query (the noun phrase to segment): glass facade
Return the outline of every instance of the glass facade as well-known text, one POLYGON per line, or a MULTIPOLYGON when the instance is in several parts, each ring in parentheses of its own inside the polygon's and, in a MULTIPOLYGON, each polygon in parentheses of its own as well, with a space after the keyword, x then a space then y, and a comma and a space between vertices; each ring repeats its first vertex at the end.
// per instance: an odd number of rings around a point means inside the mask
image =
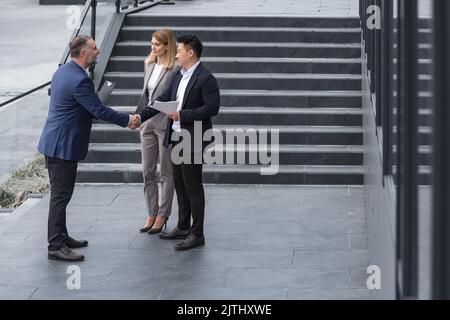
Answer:
POLYGON ((449 238, 447 234, 449 223, 449 176, 448 171, 449 147, 445 140, 448 132, 449 104, 449 71, 447 59, 450 55, 446 45, 450 29, 446 18, 450 10, 449 1, 429 0, 397 0, 393 1, 361 0, 360 4, 364 47, 367 61, 377 133, 382 146, 383 180, 392 182, 391 186, 395 191, 396 294, 399 299, 449 298, 449 238), (368 22, 375 13, 372 8, 378 8, 380 28, 371 28, 368 22))

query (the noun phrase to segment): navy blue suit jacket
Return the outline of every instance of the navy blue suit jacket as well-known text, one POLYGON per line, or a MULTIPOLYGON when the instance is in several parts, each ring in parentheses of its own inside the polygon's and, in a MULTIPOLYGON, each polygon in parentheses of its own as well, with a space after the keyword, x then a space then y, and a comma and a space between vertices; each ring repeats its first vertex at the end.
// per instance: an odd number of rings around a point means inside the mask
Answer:
POLYGON ((70 62, 58 68, 52 77, 51 86, 51 94, 49 112, 38 146, 38 151, 47 156, 67 160, 77 161, 85 158, 87 154, 89 144, 92 122, 93 118, 99 119, 125 127, 129 124, 129 115, 117 112, 110 108, 103 105, 96 94, 92 80, 88 76, 84 69, 72 60, 70 62))

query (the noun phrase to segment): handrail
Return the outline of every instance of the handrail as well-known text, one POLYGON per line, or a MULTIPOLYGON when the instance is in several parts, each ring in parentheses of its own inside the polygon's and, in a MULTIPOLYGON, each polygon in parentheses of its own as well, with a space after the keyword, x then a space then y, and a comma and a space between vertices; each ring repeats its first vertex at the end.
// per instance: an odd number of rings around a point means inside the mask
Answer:
POLYGON ((0 108, 6 105, 22 98, 51 84, 51 81, 50 81, 36 87, 21 94, 2 103, 0 103, 0 108))
MULTIPOLYGON (((96 25, 96 14, 97 0, 86 0, 83 10, 80 17, 80 22, 78 28, 74 30, 70 38, 69 43, 77 36, 78 36, 82 25, 83 25, 89 11, 91 9, 91 36, 95 41, 96 25)), ((131 9, 129 5, 121 7, 121 0, 115 0, 116 14, 129 9, 125 14, 146 9, 146 5, 141 8, 137 8, 141 5, 147 2, 156 2, 155 4, 174 4, 174 2, 167 0, 162 0, 158 1, 152 0, 135 0, 131 9)), ((25 92, 4 102, 0 103, 0 108, 6 105, 22 98, 50 85, 52 81, 49 81, 25 92)), ((58 67, 66 63, 69 57, 70 49, 68 45, 67 45, 58 65, 58 67)), ((94 81, 94 69, 92 66, 90 69, 90 76, 94 81)), ((153 4, 148 6, 150 8, 153 4)), ((50 95, 50 88, 49 93, 50 95)))
MULTIPOLYGON (((69 42, 73 40, 79 33, 82 26, 85 20, 91 6, 93 11, 92 10, 93 15, 91 23, 91 36, 93 33, 93 37, 95 37, 95 13, 96 15, 95 8, 98 0, 87 0, 84 6, 81 16, 81 20, 78 28, 74 30, 70 38, 69 42)), ((51 81, 49 81, 43 84, 42 84, 8 100, 0 104, 0 108, 8 104, 20 99, 37 91, 51 84, 51 81)), ((67 45, 58 65, 59 66, 65 64, 69 56, 70 50, 67 45)), ((93 74, 91 70, 91 75, 93 74)))
MULTIPOLYGON (((116 9, 116 13, 120 13, 120 12, 129 8, 130 6, 130 4, 125 5, 127 6, 122 6, 121 4, 121 0, 116 0, 115 3, 116 9)), ((153 0, 144 0, 142 1, 134 0, 133 5, 134 8, 136 8, 141 4, 147 2, 153 2, 153 0)))
MULTIPOLYGON (((120 13, 122 11, 126 10, 130 8, 130 4, 128 4, 124 6, 121 5, 121 0, 116 0, 115 3, 116 9, 116 13, 120 13)), ((139 7, 142 4, 148 2, 155 2, 155 0, 144 0, 140 1, 138 0, 134 0, 132 7, 135 8, 139 7)), ((163 4, 175 4, 173 1, 169 0, 162 0, 158 3, 163 4)))
MULTIPOLYGON (((74 30, 70 38, 69 43, 79 34, 81 27, 83 24, 86 18, 88 12, 91 6, 96 5, 96 0, 87 0, 84 6, 81 16, 81 20, 78 28, 74 30)), ((67 46, 60 61, 59 66, 60 66, 66 63, 69 56, 70 50, 68 46, 67 46)), ((95 22, 95 17, 91 23, 91 29, 92 27, 92 22, 96 23, 95 22)), ((91 36, 92 34, 92 29, 91 31, 91 36)), ((95 30, 94 32, 94 37, 95 35, 95 30)), ((94 8, 94 12, 95 14, 95 10, 94 8)))
POLYGON ((106 41, 104 40, 101 45, 100 52, 101 52, 96 66, 94 84, 96 91, 100 88, 102 84, 104 74, 106 70, 107 65, 115 46, 115 42, 119 36, 120 30, 126 17, 130 14, 134 14, 143 10, 146 10, 158 5, 165 3, 163 0, 154 0, 147 3, 138 7, 132 7, 119 13, 115 13, 109 24, 105 37, 106 41))

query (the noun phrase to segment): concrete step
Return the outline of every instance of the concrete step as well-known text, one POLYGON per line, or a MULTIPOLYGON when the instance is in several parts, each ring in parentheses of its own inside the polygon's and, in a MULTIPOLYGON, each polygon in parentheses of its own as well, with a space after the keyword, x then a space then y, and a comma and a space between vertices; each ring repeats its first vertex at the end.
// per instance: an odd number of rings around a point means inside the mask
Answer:
POLYGON ((221 107, 219 114, 213 118, 213 124, 225 125, 229 124, 234 125, 288 125, 333 126, 362 126, 362 113, 361 109, 340 108, 283 108, 257 107, 221 107))
MULTIPOLYGON (((241 57, 203 57, 201 63, 213 73, 309 73, 332 74, 355 74, 360 75, 362 59, 358 58, 347 59, 329 58, 291 58, 241 57)), ((115 56, 110 59, 107 72, 143 72, 145 56, 136 56, 132 57, 126 56, 115 56)))
MULTIPOLYGON (((418 184, 422 186, 427 185, 428 186, 432 184, 432 178, 433 174, 431 166, 421 165, 420 165, 417 170, 418 176, 418 184)), ((397 179, 397 166, 393 165, 393 172, 394 180, 396 183, 397 179)))
MULTIPOLYGON (((294 126, 290 125, 286 126, 277 125, 269 126, 247 126, 241 125, 237 126, 227 125, 217 125, 213 128, 221 132, 224 142, 227 131, 232 133, 239 129, 248 132, 255 129, 258 133, 262 130, 269 130, 269 135, 268 140, 271 142, 270 129, 279 131, 279 144, 320 145, 362 145, 363 131, 361 127, 341 126, 294 126)), ((95 124, 92 126, 91 139, 91 143, 139 143, 140 139, 139 130, 132 130, 114 125, 110 124, 95 124)))
MULTIPOLYGON (((423 128, 425 128, 431 126, 433 114, 432 109, 428 107, 421 107, 420 105, 418 112, 418 119, 419 125, 423 128)), ((397 109, 398 108, 394 107, 392 117, 393 123, 396 124, 397 122, 397 109)))
POLYGON ((433 113, 432 112, 430 109, 419 109, 419 121, 418 119, 419 126, 425 127, 430 126, 431 126, 432 122, 433 113))
MULTIPOLYGON (((272 107, 276 106, 313 108, 318 107, 326 107, 331 106, 339 108, 361 108, 362 95, 361 91, 311 91, 289 90, 220 90, 221 104, 229 106, 255 106, 272 107)), ((124 106, 129 105, 137 105, 143 90, 138 89, 134 90, 130 89, 115 89, 107 100, 108 105, 124 106)))
POLYGON ((125 23, 131 26, 146 26, 150 25, 159 26, 167 25, 176 26, 202 26, 211 27, 215 26, 224 27, 228 26, 235 27, 286 27, 309 28, 356 28, 360 27, 359 17, 285 17, 265 15, 263 16, 252 16, 250 20, 248 16, 219 16, 215 14, 214 16, 203 16, 190 14, 188 15, 174 15, 170 16, 151 13, 139 13, 135 14, 127 15, 125 23))
MULTIPOLYGON (((429 27, 432 26, 433 22, 432 19, 424 17, 420 17, 418 20, 418 27, 423 29, 427 28, 431 28, 429 27)), ((395 23, 392 25, 397 26, 398 26, 398 22, 396 17, 395 16, 393 22, 395 23)), ((421 13, 422 15, 422 11, 421 9, 421 13)))
MULTIPOLYGON (((432 93, 433 92, 424 90, 425 91, 418 91, 417 96, 418 94, 418 105, 419 109, 427 109, 432 110, 433 105, 431 104, 432 100, 432 93)), ((394 103, 393 108, 396 109, 397 107, 396 103, 398 102, 397 96, 398 92, 396 87, 394 87, 393 93, 393 97, 395 98, 393 102, 394 103)))
MULTIPOLYGON (((429 55, 428 58, 424 58, 418 59, 418 74, 424 75, 428 75, 432 74, 433 67, 432 60, 429 55)), ((393 60, 393 64, 394 70, 393 72, 395 75, 398 69, 398 60, 399 59, 395 58, 393 60)))
POLYGON ((280 166, 277 175, 261 175, 261 166, 239 166, 213 166, 204 169, 204 181, 208 183, 229 184, 285 184, 294 185, 298 184, 313 185, 362 185, 364 170, 362 166, 280 166))
MULTIPOLYGON (((363 153, 362 146, 342 146, 336 145, 332 146, 318 145, 278 145, 278 155, 279 153, 278 163, 282 165, 362 165, 363 157, 363 153)), ((88 154, 86 158, 83 162, 90 163, 141 163, 141 144, 137 143, 124 143, 120 144, 112 143, 110 144, 90 144, 88 154)), ((218 164, 230 163, 233 164, 264 164, 258 154, 260 150, 275 151, 275 146, 266 145, 266 149, 262 149, 258 146, 250 145, 220 145, 218 144, 208 150, 209 153, 218 164)), ((273 153, 271 156, 274 159, 273 153)))
MULTIPOLYGON (((418 43, 431 43, 433 39, 432 40, 433 35, 432 33, 432 29, 428 28, 419 28, 417 34, 417 39, 418 43)), ((393 30, 393 41, 394 43, 398 43, 398 30, 399 29, 395 28, 393 30)))
MULTIPOLYGON (((238 89, 259 90, 354 90, 361 90, 362 86, 362 76, 349 74, 322 74, 264 73, 216 73, 215 76, 218 82, 219 86, 222 90, 238 89)), ((129 89, 142 88, 144 79, 143 72, 109 72, 104 75, 104 78, 115 83, 117 89, 129 89)))
MULTIPOLYGON (((426 41, 428 42, 420 43, 418 45, 418 58, 423 59, 428 59, 432 57, 432 46, 430 41, 426 41)), ((399 44, 395 43, 393 45, 394 50, 393 51, 393 58, 397 58, 398 56, 398 45, 399 44)))
MULTIPOLYGON (((213 123, 221 125, 317 125, 324 126, 328 125, 349 126, 362 126, 362 110, 354 108, 290 108, 280 107, 276 108, 266 107, 221 107, 219 114, 213 118, 213 123)), ((115 111, 131 114, 135 112, 137 106, 111 106, 115 111)), ((100 120, 94 120, 94 123, 105 123, 100 120)))
MULTIPOLYGON (((423 91, 427 91, 432 89, 433 84, 432 80, 433 80, 431 75, 427 74, 419 74, 417 79, 418 81, 418 90, 423 91)), ((393 76, 393 86, 395 89, 399 85, 398 80, 398 76, 399 75, 395 74, 393 76)))
MULTIPOLYGON (((419 125, 417 135, 418 133, 418 144, 421 145, 429 145, 432 140, 431 141, 432 137, 433 130, 432 132, 432 127, 428 126, 420 126, 419 125)), ((397 142, 397 126, 393 126, 393 141, 395 145, 397 142)))
MULTIPOLYGON (((244 107, 236 106, 234 107, 220 107, 220 113, 213 118, 213 123, 224 125, 228 124, 235 125, 247 125, 251 124, 258 125, 317 125, 324 126, 328 125, 349 126, 362 126, 362 110, 359 108, 320 108, 282 107, 244 107)), ((430 126, 432 121, 432 114, 431 110, 423 109, 419 109, 419 125, 423 127, 430 126)), ((131 114, 135 112, 137 106, 111 106, 115 111, 131 114)), ((103 121, 94 119, 93 123, 104 123, 103 121)), ((394 113, 393 118, 394 124, 397 118, 394 113)))
MULTIPOLYGON (((421 166, 430 166, 432 162, 432 155, 433 157, 432 151, 432 147, 429 145, 420 145, 418 148, 418 164, 421 166)), ((397 146, 393 144, 393 150, 392 159, 393 163, 396 163, 397 159, 397 146)))
POLYGON ((195 34, 202 41, 231 41, 236 42, 240 41, 247 42, 269 42, 275 39, 279 42, 310 42, 315 43, 319 42, 332 43, 361 43, 361 28, 312 28, 280 27, 221 27, 199 26, 186 26, 174 27, 167 24, 163 26, 123 26, 119 34, 119 41, 150 41, 153 33, 160 29, 167 28, 171 29, 176 37, 188 34, 195 34))
MULTIPOLYGON (((318 185, 363 185, 363 180, 364 170, 362 166, 311 166, 293 165, 279 166, 277 175, 261 175, 261 168, 267 168, 267 166, 251 165, 205 165, 203 171, 203 183, 226 184, 263 184, 318 185)), ((125 163, 119 164, 104 164, 80 163, 78 167, 77 183, 93 183, 97 182, 108 183, 142 183, 143 179, 142 174, 142 166, 138 164, 125 163)))
MULTIPOLYGON (((206 41, 203 48, 202 57, 278 57, 282 58, 286 57, 317 58, 361 58, 361 46, 359 43, 353 44, 329 43, 310 43, 282 42, 228 42, 206 41)), ((116 43, 114 50, 113 55, 124 56, 145 56, 149 54, 151 50, 149 40, 145 41, 125 41, 116 43)))
MULTIPOLYGON (((427 109, 432 110, 433 106, 432 92, 430 91, 418 91, 418 97, 417 101, 419 110, 420 109, 427 109)), ((393 93, 394 98, 393 107, 395 110, 397 107, 397 92, 395 87, 393 93)))

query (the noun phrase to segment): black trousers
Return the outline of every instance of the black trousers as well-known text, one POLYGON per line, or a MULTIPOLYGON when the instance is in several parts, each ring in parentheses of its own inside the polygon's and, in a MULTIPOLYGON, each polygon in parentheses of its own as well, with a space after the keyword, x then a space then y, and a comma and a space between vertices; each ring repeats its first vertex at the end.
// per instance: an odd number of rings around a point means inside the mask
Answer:
POLYGON ((73 192, 76 178, 77 168, 77 161, 69 161, 50 157, 46 157, 46 165, 49 175, 51 188, 51 192, 48 221, 48 250, 58 250, 66 245, 65 243, 68 236, 66 225, 66 208, 71 199, 73 192))
POLYGON ((191 164, 187 164, 183 163, 178 165, 173 164, 173 175, 179 210, 178 213, 179 218, 178 223, 178 227, 181 229, 189 229, 192 215, 192 222, 191 233, 197 236, 202 236, 203 232, 205 205, 205 198, 202 177, 202 170, 203 164, 194 164, 191 160, 191 164))

